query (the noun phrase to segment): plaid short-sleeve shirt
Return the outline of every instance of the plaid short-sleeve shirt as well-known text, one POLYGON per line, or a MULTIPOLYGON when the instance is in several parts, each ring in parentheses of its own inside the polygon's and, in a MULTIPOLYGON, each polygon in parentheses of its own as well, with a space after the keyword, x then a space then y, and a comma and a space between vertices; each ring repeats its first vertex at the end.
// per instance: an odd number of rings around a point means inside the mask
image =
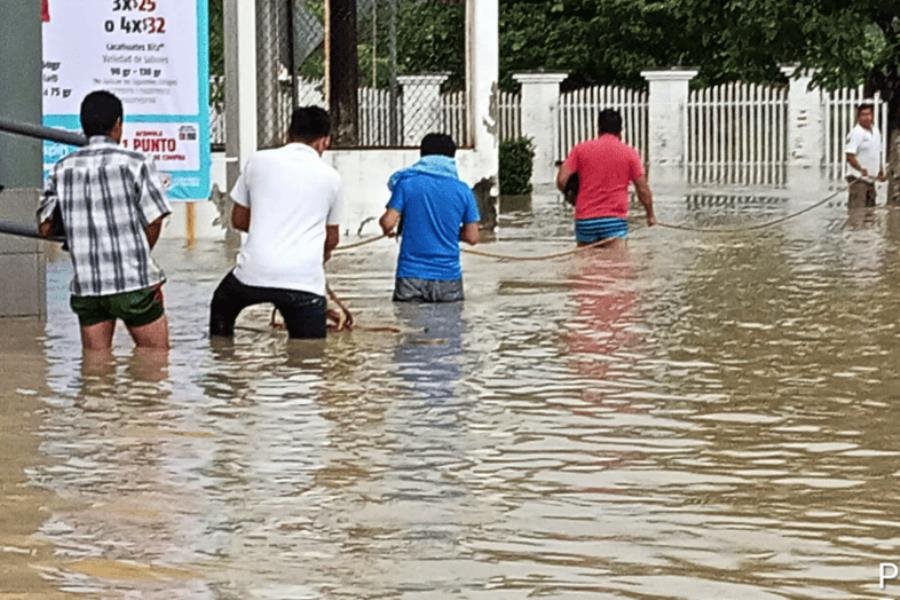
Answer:
POLYGON ((123 149, 111 139, 103 136, 94 136, 87 146, 63 158, 52 168, 37 215, 39 223, 51 218, 58 206, 75 272, 70 291, 76 296, 103 296, 142 289, 164 282, 164 274, 151 257, 145 228, 171 211, 153 162, 141 154, 123 149))

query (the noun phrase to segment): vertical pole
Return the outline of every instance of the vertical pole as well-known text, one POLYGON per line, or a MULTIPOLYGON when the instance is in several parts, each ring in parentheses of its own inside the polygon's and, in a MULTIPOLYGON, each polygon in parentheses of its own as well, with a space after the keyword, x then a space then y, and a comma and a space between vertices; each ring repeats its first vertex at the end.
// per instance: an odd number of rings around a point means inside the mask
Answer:
POLYGON ((329 48, 329 60, 327 76, 329 80, 329 105, 333 126, 333 136, 337 144, 345 146, 357 146, 359 136, 358 125, 358 90, 359 86, 358 61, 357 9, 356 0, 329 0, 329 36, 326 41, 329 48))
POLYGON ((378 0, 373 0, 372 5, 372 47, 371 51, 372 69, 372 81, 371 86, 373 89, 377 88, 377 78, 378 38, 378 23, 377 16, 378 0))
POLYGON ((397 48, 397 0, 389 0, 389 46, 390 96, 389 108, 390 112, 389 118, 390 126, 390 145, 398 145, 400 136, 399 134, 398 97, 397 48))
POLYGON ((224 19, 226 98, 226 175, 228 190, 232 189, 244 165, 257 147, 256 42, 256 0, 224 0, 224 19))
MULTIPOLYGON (((40 2, 7 1, 0 3, 0 104, 0 116, 15 121, 39 125, 42 117, 42 32, 40 2)), ((14 316, 43 317, 46 311, 45 263, 39 241, 0 235, 0 273, 2 277, 0 288, 0 317, 14 316)), ((40 140, 0 133, 0 184, 6 188, 0 195, 0 218, 29 224, 33 226, 42 176, 42 145, 40 140)))
MULTIPOLYGON (((12 120, 39 125, 42 117, 42 90, 41 86, 42 42, 39 2, 2 2, 0 6, 0 87, 0 116, 12 120)), ((41 185, 42 145, 39 140, 5 134, 0 136, 0 184, 7 188, 22 187, 37 187, 41 185)))
POLYGON ((290 77, 292 96, 292 110, 299 106, 299 91, 298 70, 300 62, 298 54, 298 45, 296 44, 297 26, 295 18, 295 4, 294 0, 287 0, 287 23, 285 26, 288 30, 288 37, 287 41, 288 51, 288 68, 290 77))

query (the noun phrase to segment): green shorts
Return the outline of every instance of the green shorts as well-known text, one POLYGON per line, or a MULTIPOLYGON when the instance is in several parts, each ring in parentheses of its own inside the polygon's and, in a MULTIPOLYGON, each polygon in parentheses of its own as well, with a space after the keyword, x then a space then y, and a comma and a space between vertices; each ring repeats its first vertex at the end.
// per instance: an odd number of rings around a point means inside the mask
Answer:
POLYGON ((84 327, 95 325, 99 323, 119 319, 123 321, 127 327, 138 327, 150 324, 165 314, 161 284, 139 290, 117 294, 102 296, 72 296, 70 300, 70 306, 78 317, 80 325, 84 327))

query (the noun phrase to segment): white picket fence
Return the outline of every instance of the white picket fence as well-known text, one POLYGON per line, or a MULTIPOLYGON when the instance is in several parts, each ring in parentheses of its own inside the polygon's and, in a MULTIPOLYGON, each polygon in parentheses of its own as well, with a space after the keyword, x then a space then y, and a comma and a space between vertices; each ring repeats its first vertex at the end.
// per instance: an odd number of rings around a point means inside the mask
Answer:
POLYGON ((783 184, 786 180, 787 138, 787 87, 733 82, 691 91, 685 111, 685 154, 688 179, 693 182, 759 184, 783 184))
POLYGON ((522 133, 521 112, 521 95, 516 92, 506 92, 501 90, 497 94, 498 126, 498 134, 501 141, 512 140, 521 137, 522 133))
MULTIPOLYGON (((686 173, 690 182, 780 185, 786 183, 789 141, 787 137, 788 107, 788 87, 734 82, 690 91, 684 110, 685 144, 684 150, 686 173)), ((640 150, 645 162, 649 145, 648 114, 649 99, 646 91, 610 86, 596 86, 560 93, 553 147, 558 159, 563 160, 573 145, 597 135, 597 115, 602 108, 615 108, 621 112, 624 120, 623 140, 640 150)), ((875 123, 882 133, 884 160, 887 152, 887 103, 878 98, 866 99, 861 87, 821 93, 824 124, 824 144, 821 150, 821 164, 826 177, 839 180, 847 173, 843 140, 856 122, 856 106, 865 101, 875 105, 875 123)), ((361 147, 390 147, 390 92, 386 89, 361 88, 359 92, 359 127, 361 147)), ((472 144, 466 91, 442 93, 439 121, 433 128, 451 134, 461 148, 472 144)), ((496 97, 498 132, 501 141, 517 138, 530 128, 522 124, 521 93, 498 91, 496 97)), ((298 105, 325 105, 321 82, 301 81, 296 92, 298 105)), ((211 139, 213 144, 225 144, 225 123, 223 106, 211 108, 211 139)), ((287 128, 293 103, 289 86, 285 86, 279 100, 278 114, 274 116, 279 127, 287 128)), ((398 140, 403 140, 404 102, 397 98, 397 116, 398 140)))
POLYGON ((465 90, 442 93, 441 98, 441 132, 451 136, 459 147, 471 146, 467 95, 465 90))
MULTIPOLYGON (((391 141, 391 113, 390 92, 387 88, 365 88, 358 89, 359 147, 388 147, 398 145, 391 141)), ((441 95, 440 123, 434 123, 432 130, 449 133, 460 147, 470 146, 470 129, 468 125, 468 106, 466 91, 452 91, 441 95)), ((297 92, 297 106, 316 105, 327 109, 321 82, 299 80, 297 92)), ((291 89, 286 85, 278 97, 278 113, 272 116, 279 131, 287 129, 294 104, 291 89)), ((225 144, 225 127, 224 106, 212 106, 210 114, 212 145, 221 145, 225 144)), ((401 97, 396 102, 398 139, 403 140, 403 116, 404 104, 401 97)))
POLYGON ((597 136, 599 131, 597 121, 600 110, 610 108, 618 110, 623 117, 623 141, 637 149, 646 163, 649 144, 648 119, 648 93, 645 91, 612 86, 594 86, 560 93, 557 132, 557 159, 563 161, 574 145, 597 136))
POLYGON ((844 148, 846 136, 855 125, 857 118, 857 105, 865 103, 873 104, 875 109, 875 127, 879 127, 882 137, 882 163, 886 165, 888 141, 888 119, 887 104, 876 94, 875 98, 866 98, 862 86, 858 88, 846 88, 822 94, 825 140, 825 151, 823 159, 823 166, 828 177, 832 179, 841 179, 847 174, 847 166, 844 148))
POLYGON ((212 146, 224 146, 226 137, 225 134, 225 114, 223 106, 212 104, 210 107, 210 142, 212 146))

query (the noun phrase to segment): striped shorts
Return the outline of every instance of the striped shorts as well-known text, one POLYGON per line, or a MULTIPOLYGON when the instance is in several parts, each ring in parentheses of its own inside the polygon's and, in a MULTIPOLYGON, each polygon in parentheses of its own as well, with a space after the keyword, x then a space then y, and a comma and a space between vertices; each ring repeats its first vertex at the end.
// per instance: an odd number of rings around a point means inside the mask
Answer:
POLYGON ((618 237, 623 239, 627 237, 628 231, 628 224, 625 219, 613 217, 600 217, 602 218, 582 219, 576 220, 575 225, 576 240, 580 243, 592 243, 604 239, 618 237))

